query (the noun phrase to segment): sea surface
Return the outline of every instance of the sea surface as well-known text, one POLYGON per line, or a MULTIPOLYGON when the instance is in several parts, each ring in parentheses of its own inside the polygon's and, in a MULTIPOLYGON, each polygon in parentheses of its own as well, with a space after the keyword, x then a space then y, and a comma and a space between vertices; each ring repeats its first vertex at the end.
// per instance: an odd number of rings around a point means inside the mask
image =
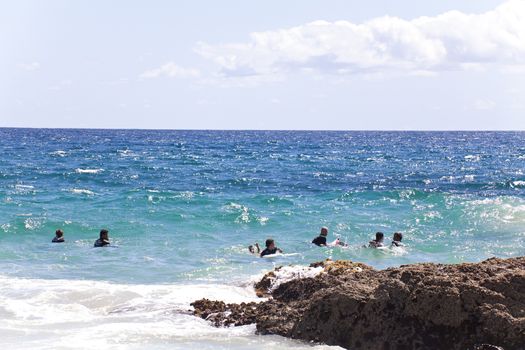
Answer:
POLYGON ((356 260, 380 268, 420 262, 458 263, 479 261, 491 257, 511 257, 525 254, 525 132, 313 132, 291 131, 185 131, 0 129, 0 345, 15 349, 269 349, 311 349, 328 348, 272 336, 257 336, 253 326, 217 329, 189 314, 191 301, 204 297, 229 301, 256 300, 250 285, 259 275, 279 264, 306 264, 328 258, 356 260), (385 233, 387 245, 394 231, 404 233, 405 250, 378 250, 363 248, 377 230, 385 233), (248 253, 247 246, 256 242, 262 243, 270 236, 288 255, 264 260, 248 253), (329 227, 329 242, 338 237, 350 246, 320 249, 310 243, 323 225, 329 227), (101 228, 108 228, 113 248, 92 248, 101 228), (66 244, 51 244, 56 228, 64 229, 66 244))

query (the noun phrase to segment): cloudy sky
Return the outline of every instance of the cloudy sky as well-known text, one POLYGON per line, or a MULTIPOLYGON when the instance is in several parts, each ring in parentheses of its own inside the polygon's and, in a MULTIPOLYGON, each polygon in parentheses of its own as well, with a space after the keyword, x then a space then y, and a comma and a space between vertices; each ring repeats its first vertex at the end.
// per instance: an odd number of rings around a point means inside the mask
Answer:
POLYGON ((195 129, 323 129, 342 130, 367 129, 392 130, 525 129, 525 0, 356 1, 344 0, 276 0, 110 1, 94 0, 0 1, 0 126, 195 129))

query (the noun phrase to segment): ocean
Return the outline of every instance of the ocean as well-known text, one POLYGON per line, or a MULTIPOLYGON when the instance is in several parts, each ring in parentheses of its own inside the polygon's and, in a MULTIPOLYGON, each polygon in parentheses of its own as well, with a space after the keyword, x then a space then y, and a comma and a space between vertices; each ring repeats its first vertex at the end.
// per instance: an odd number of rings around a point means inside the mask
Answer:
POLYGON ((204 297, 232 302, 257 300, 250 284, 264 273, 278 265, 296 264, 303 265, 328 258, 355 260, 379 268, 422 262, 454 263, 479 261, 491 257, 509 257, 525 255, 525 132, 371 132, 279 131, 196 131, 21 129, 2 128, 0 134, 0 342, 5 348, 28 349, 269 349, 321 349, 330 347, 303 343, 276 336, 256 336, 254 327, 216 328, 191 315, 189 302, 204 297), (404 250, 378 250, 363 248, 378 230, 384 232, 388 244, 394 232, 403 232, 404 250), (246 246, 258 241, 260 245, 270 236, 287 255, 263 260, 249 253, 246 246), (323 225, 329 228, 328 241, 340 237, 349 247, 319 248, 310 243, 323 225), (108 229, 113 248, 92 248, 101 228, 108 229), (55 229, 65 230, 65 244, 51 244, 55 229))

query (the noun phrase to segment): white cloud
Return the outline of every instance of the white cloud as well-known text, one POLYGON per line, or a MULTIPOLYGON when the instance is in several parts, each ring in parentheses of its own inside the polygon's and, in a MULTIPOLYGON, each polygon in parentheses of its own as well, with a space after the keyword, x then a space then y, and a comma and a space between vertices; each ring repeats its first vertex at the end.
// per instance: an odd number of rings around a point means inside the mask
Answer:
POLYGON ((16 66, 19 68, 23 70, 29 71, 33 71, 39 69, 40 67, 40 63, 38 62, 31 62, 29 63, 20 63, 16 66))
POLYGON ((73 81, 68 79, 64 79, 58 82, 58 83, 48 87, 49 90, 55 91, 59 91, 65 88, 66 88, 70 87, 73 83, 73 81))
POLYGON ((496 107, 496 103, 493 101, 489 99, 477 99, 473 104, 473 108, 477 110, 491 110, 495 108, 496 107))
POLYGON ((155 78, 165 76, 172 78, 193 78, 197 77, 201 74, 197 69, 191 68, 187 68, 179 66, 173 62, 169 62, 158 68, 146 71, 139 76, 142 78, 155 78))
POLYGON ((329 22, 317 21, 290 28, 251 33, 249 42, 214 45, 198 43, 196 50, 200 55, 215 62, 220 68, 221 76, 241 78, 260 76, 277 76, 294 71, 303 72, 311 70, 325 74, 347 74, 360 73, 373 74, 385 72, 404 72, 417 75, 427 75, 444 70, 483 70, 486 66, 497 65, 503 67, 523 66, 525 62, 525 0, 511 0, 486 13, 478 14, 466 14, 455 10, 433 17, 424 17, 408 20, 388 16, 376 18, 361 24, 344 21, 329 22))

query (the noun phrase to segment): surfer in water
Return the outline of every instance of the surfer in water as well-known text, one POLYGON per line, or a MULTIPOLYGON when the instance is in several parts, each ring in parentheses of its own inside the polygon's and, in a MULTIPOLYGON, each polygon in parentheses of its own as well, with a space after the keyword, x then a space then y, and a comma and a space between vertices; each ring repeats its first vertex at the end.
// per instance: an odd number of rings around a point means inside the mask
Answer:
POLYGON ((103 247, 109 245, 110 245, 110 243, 108 235, 108 230, 104 229, 103 228, 100 232, 100 234, 99 239, 96 240, 94 244, 94 247, 103 247))
POLYGON ((257 242, 253 245, 248 246, 249 252, 253 254, 260 254, 261 251, 260 248, 259 244, 257 242))
POLYGON ((327 243, 328 228, 326 227, 322 227, 319 236, 315 238, 312 240, 312 244, 314 244, 321 247, 324 246, 336 246, 338 245, 343 246, 347 246, 347 244, 342 241, 338 238, 333 242, 331 243, 327 243))
POLYGON ((273 239, 269 238, 270 239, 267 239, 265 243, 266 247, 260 254, 260 257, 264 257, 263 256, 276 254, 277 252, 282 253, 283 253, 283 251, 275 246, 275 243, 273 239))
POLYGON ((369 247, 373 248, 377 248, 382 247, 384 246, 383 242, 384 238, 384 234, 382 232, 378 232, 377 231, 375 240, 370 241, 369 243, 369 247))
POLYGON ((314 244, 318 246, 326 246, 327 244, 328 227, 322 227, 320 232, 319 236, 313 239, 312 242, 314 244))
POLYGON ((55 236, 52 240, 52 243, 63 243, 65 241, 63 236, 64 234, 62 230, 61 229, 57 229, 55 232, 55 236))
POLYGON ((394 232, 393 239, 391 245, 391 247, 401 247, 405 245, 401 242, 403 237, 402 233, 398 232, 396 232, 395 234, 394 232))

